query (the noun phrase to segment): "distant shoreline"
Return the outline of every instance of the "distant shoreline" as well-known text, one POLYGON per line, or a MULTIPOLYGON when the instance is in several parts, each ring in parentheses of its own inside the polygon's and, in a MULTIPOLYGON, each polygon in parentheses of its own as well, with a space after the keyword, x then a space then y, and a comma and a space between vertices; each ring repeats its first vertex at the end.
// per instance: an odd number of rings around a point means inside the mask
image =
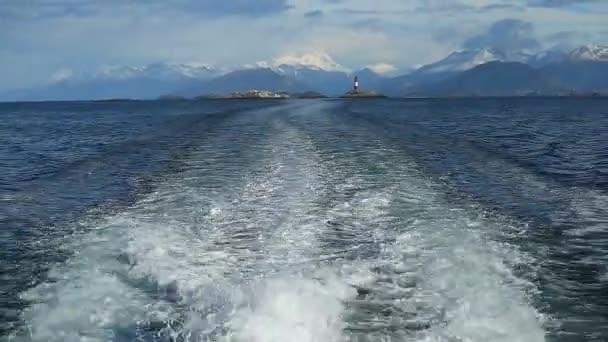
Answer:
POLYGON ((604 100, 608 99, 608 93, 601 95, 519 95, 497 96, 400 96, 368 97, 350 97, 334 96, 301 98, 263 98, 257 97, 247 98, 211 97, 205 98, 201 97, 197 98, 162 99, 158 98, 150 99, 97 99, 75 100, 35 100, 13 101, 0 101, 0 104, 33 103, 70 103, 74 102, 103 103, 138 102, 175 102, 230 101, 246 100, 267 101, 313 100, 374 100, 372 99, 381 100, 468 100, 507 99, 600 99, 604 100))

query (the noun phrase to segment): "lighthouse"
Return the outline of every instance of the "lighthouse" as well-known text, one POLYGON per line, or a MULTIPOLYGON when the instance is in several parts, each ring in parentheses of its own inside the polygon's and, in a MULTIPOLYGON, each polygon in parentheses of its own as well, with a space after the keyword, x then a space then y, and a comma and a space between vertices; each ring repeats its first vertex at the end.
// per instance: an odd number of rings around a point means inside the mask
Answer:
POLYGON ((359 85, 358 76, 354 76, 353 84, 352 89, 345 93, 341 98, 382 98, 386 97, 382 94, 374 91, 361 90, 359 89, 359 85))

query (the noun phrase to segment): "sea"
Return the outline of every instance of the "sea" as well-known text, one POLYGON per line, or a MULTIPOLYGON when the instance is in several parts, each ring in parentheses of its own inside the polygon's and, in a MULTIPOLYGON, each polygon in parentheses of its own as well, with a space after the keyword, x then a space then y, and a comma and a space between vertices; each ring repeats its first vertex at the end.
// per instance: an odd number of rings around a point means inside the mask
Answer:
POLYGON ((398 341, 457 342, 608 341, 608 100, 599 98, 475 98, 471 99, 382 99, 131 101, 0 103, 0 341, 118 341, 347 342, 398 341))

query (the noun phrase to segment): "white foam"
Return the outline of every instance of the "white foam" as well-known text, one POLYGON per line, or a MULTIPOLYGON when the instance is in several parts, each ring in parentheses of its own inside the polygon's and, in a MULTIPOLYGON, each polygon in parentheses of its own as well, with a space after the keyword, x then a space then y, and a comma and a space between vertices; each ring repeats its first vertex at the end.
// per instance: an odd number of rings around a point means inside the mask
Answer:
MULTIPOLYGON (((605 210, 608 206, 608 196, 593 190, 575 189, 570 190, 570 196, 572 196, 571 207, 579 222, 579 227, 566 230, 565 234, 574 237, 584 237, 588 235, 593 235, 598 233, 603 234, 608 234, 608 215, 605 210)), ((605 241, 605 237, 602 239, 605 241)))
POLYGON ((112 255, 118 255, 120 248, 118 237, 113 229, 118 225, 129 225, 128 221, 119 216, 103 226, 96 232, 88 236, 88 241, 67 264, 54 269, 49 276, 53 281, 40 285, 23 294, 24 299, 34 302, 23 314, 27 326, 28 339, 35 341, 106 341, 112 338, 118 329, 133 329, 136 322, 149 321, 164 321, 173 313, 173 307, 163 300, 152 302, 140 291, 124 283, 120 277, 123 267, 114 259, 108 259, 112 255))
POLYGON ((355 295, 355 290, 341 279, 329 274, 326 278, 314 280, 298 277, 266 281, 256 292, 256 297, 250 305, 237 312, 230 323, 231 331, 225 339, 227 341, 277 342, 287 341, 302 342, 341 341, 345 339, 343 332, 344 324, 342 315, 344 308, 343 301, 355 295))
POLYGON ((407 306, 412 303, 423 303, 426 308, 418 313, 427 320, 444 322, 444 324, 435 324, 425 333, 417 334, 417 338, 428 341, 544 341, 543 318, 530 303, 527 294, 536 289, 530 282, 515 276, 507 264, 530 261, 530 257, 513 246, 492 240, 493 232, 512 228, 503 223, 481 218, 473 208, 460 208, 447 202, 437 190, 437 186, 419 181, 424 178, 416 173, 415 169, 410 169, 402 180, 395 198, 403 198, 405 203, 402 209, 406 218, 408 210, 415 217, 398 237, 395 246, 386 256, 387 266, 391 265, 406 277, 416 281, 416 290, 411 297, 399 304, 407 306))
POLYGON ((476 208, 460 207, 446 200, 439 186, 425 178, 399 151, 374 141, 373 156, 323 156, 309 136, 284 118, 267 121, 269 132, 254 145, 241 147, 259 155, 226 181, 221 176, 228 171, 209 164, 209 160, 230 159, 229 148, 206 154, 212 147, 203 146, 199 155, 195 152, 186 171, 157 185, 157 190, 123 212, 109 216, 80 240, 74 241, 75 256, 52 272, 57 281, 43 284, 23 295, 36 303, 25 312, 24 319, 31 329, 29 340, 39 341, 90 340, 94 341, 121 340, 116 334, 133 332, 145 322, 157 322, 157 331, 148 340, 168 335, 188 341, 224 340, 249 342, 378 340, 475 341, 543 341, 542 318, 526 298, 535 286, 513 274, 512 264, 533 262, 523 252, 494 238, 494 232, 508 228, 501 222, 481 218, 476 208), (364 163, 374 164, 377 158, 377 174, 366 171, 364 163), (383 308, 378 311, 361 309, 369 306, 383 308), (381 312, 385 309, 394 310, 387 316, 381 312))

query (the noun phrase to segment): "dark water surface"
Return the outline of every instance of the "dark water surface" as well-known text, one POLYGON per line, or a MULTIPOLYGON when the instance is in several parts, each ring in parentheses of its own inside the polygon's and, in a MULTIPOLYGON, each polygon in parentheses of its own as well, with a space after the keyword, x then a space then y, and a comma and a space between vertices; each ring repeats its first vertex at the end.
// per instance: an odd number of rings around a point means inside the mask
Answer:
POLYGON ((601 99, 465 99, 457 100, 104 102, 0 104, 0 337, 9 341, 261 341, 608 341, 608 101, 601 99))

